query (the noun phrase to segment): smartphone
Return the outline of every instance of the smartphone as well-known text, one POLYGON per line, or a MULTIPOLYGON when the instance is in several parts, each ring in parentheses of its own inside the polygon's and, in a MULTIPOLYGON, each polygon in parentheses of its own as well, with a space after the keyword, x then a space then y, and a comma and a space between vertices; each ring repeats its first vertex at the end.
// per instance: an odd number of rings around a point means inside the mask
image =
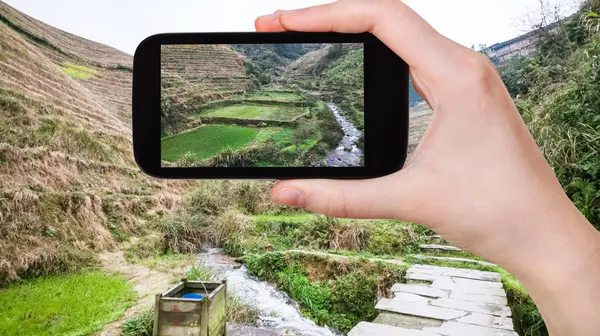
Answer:
POLYGON ((280 33, 175 33, 154 35, 144 40, 135 51, 133 70, 133 143, 136 162, 144 172, 154 177, 174 179, 288 179, 295 178, 365 179, 388 175, 402 168, 407 156, 409 99, 409 77, 407 64, 372 34, 352 34, 284 32, 280 33))

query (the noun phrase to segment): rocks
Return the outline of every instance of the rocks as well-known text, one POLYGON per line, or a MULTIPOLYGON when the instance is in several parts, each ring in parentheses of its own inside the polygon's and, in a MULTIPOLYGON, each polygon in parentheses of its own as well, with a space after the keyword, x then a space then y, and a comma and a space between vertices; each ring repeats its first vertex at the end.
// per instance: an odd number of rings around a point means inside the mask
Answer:
POLYGON ((425 302, 405 302, 384 298, 379 301, 375 308, 375 309, 416 316, 431 318, 441 320, 451 320, 466 316, 468 312, 458 310, 432 306, 425 302))
POLYGON ((464 324, 456 322, 444 322, 443 326, 436 328, 425 328, 422 330, 445 336, 471 336, 469 335, 478 336, 519 336, 516 332, 507 330, 464 324))
POLYGON ((399 292, 410 293, 432 298, 443 298, 448 297, 448 292, 439 289, 433 288, 426 286, 413 285, 401 284, 395 284, 392 288, 392 292, 396 293, 399 292))
POLYGON ((512 313, 507 304, 506 294, 502 286, 500 275, 496 273, 465 269, 424 265, 414 265, 408 269, 405 278, 409 281, 426 281, 430 284, 395 284, 392 288, 394 299, 381 299, 375 308, 381 312, 374 324, 361 324, 351 331, 350 335, 356 336, 369 335, 426 335, 449 336, 517 336, 513 329, 512 313), (427 334, 413 334, 416 332, 426 332, 427 334))
POLYGON ((482 313, 490 315, 504 317, 508 317, 512 315, 509 307, 494 304, 479 302, 474 302, 464 301, 447 298, 433 300, 429 303, 433 306, 460 310, 470 312, 482 313))
POLYGON ((477 313, 473 313, 455 321, 457 322, 474 325, 511 330, 514 328, 512 319, 508 317, 500 317, 477 313))

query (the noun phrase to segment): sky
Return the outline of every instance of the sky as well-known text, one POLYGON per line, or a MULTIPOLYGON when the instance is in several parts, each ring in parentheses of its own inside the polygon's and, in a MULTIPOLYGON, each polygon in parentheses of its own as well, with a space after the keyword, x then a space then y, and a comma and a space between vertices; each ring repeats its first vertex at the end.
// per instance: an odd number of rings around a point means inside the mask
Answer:
MULTIPOLYGON (((105 0, 99 1, 85 0, 3 0, 8 4, 37 19, 63 30, 94 41, 106 44, 133 55, 137 45, 145 38, 156 33, 173 32, 254 31, 254 17, 273 12, 278 9, 290 9, 332 2, 324 0, 128 0, 105 0)), ((530 13, 539 13, 540 1, 548 2, 548 6, 560 5, 564 12, 568 12, 575 8, 577 0, 405 0, 405 2, 437 29, 442 34, 467 47, 482 44, 490 45, 510 39, 526 32, 532 21, 538 20, 530 13)))

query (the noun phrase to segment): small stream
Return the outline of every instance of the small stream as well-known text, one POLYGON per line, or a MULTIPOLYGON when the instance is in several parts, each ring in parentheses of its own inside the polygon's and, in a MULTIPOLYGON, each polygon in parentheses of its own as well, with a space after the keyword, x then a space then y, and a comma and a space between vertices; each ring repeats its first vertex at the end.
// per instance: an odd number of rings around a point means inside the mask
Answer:
POLYGON ((302 317, 296 303, 286 294, 279 291, 273 286, 263 281, 259 281, 248 275, 246 268, 238 264, 230 257, 224 254, 218 249, 208 249, 203 253, 199 254, 199 264, 210 268, 222 277, 227 279, 228 290, 245 302, 260 310, 260 321, 259 326, 285 335, 322 336, 333 336, 342 335, 328 328, 318 326, 312 320, 302 317))
POLYGON ((327 105, 333 113, 337 121, 343 129, 344 135, 337 148, 328 155, 325 159, 328 167, 356 167, 361 165, 361 161, 363 154, 361 150, 357 146, 361 133, 352 123, 343 116, 338 107, 331 103, 327 103, 327 105))

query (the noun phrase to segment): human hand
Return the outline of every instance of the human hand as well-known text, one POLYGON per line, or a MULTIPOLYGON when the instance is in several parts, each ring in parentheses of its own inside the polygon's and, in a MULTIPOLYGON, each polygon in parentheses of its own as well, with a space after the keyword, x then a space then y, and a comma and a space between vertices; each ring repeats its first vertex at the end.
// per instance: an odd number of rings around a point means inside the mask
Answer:
MULTIPOLYGON (((331 4, 292 11, 281 11, 257 19, 256 28, 260 31, 332 31, 348 33, 372 32, 409 64, 416 89, 434 110, 433 118, 411 160, 403 170, 386 177, 361 181, 305 180, 281 181, 272 190, 272 200, 279 204, 302 207, 312 211, 335 217, 370 218, 387 218, 415 222, 429 227, 454 245, 479 255, 506 268, 523 282, 539 305, 549 295, 568 285, 573 273, 589 272, 589 263, 598 257, 600 240, 598 233, 570 202, 529 132, 496 70, 486 56, 459 45, 439 34, 417 14, 399 0, 343 0, 331 4)), ((551 314, 553 309, 542 309, 542 313, 551 314)), ((565 331, 560 325, 553 329, 565 331)))

